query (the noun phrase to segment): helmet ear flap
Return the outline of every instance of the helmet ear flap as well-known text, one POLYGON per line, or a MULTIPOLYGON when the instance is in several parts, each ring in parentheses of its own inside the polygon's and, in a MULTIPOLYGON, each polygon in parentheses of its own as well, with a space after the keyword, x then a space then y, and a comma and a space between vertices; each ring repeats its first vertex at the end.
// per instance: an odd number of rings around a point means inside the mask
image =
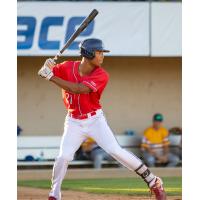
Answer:
POLYGON ((93 50, 92 52, 85 50, 87 49, 81 48, 80 53, 83 57, 85 57, 89 59, 93 59, 95 57, 95 53, 93 50))

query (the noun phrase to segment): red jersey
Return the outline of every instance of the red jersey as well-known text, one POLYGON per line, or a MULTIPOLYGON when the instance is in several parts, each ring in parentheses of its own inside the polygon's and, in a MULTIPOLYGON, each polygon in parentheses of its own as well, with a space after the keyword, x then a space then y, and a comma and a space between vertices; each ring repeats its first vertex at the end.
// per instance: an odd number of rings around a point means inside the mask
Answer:
POLYGON ((107 84, 109 77, 108 73, 102 68, 100 67, 96 67, 91 73, 91 74, 85 76, 81 76, 79 73, 79 67, 80 61, 67 61, 57 65, 53 68, 53 71, 54 75, 64 80, 76 83, 81 83, 92 89, 92 92, 85 94, 75 94, 65 91, 64 92, 63 100, 68 111, 72 113, 77 116, 89 113, 101 108, 101 105, 99 101, 102 93, 107 84))

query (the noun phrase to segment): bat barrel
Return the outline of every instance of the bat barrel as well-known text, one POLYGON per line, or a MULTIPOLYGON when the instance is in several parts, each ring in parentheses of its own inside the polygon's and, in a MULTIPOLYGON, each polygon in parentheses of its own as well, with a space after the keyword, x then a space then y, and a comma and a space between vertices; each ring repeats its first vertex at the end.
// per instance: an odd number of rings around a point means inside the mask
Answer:
POLYGON ((90 14, 88 17, 90 19, 91 17, 92 21, 96 16, 98 13, 98 12, 95 8, 90 14))
POLYGON ((95 8, 89 15, 81 24, 79 27, 69 39, 62 49, 61 49, 53 59, 54 59, 55 62, 61 55, 67 47, 71 46, 70 45, 79 34, 83 31, 96 16, 98 13, 98 12, 95 8))

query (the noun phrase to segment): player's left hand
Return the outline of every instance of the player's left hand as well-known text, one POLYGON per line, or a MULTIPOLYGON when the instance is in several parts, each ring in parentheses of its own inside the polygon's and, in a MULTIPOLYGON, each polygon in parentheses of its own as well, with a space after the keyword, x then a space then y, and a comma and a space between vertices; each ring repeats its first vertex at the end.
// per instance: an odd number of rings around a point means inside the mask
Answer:
POLYGON ((46 79, 49 80, 54 76, 53 72, 51 70, 48 66, 44 65, 38 72, 38 75, 41 76, 41 77, 46 79))

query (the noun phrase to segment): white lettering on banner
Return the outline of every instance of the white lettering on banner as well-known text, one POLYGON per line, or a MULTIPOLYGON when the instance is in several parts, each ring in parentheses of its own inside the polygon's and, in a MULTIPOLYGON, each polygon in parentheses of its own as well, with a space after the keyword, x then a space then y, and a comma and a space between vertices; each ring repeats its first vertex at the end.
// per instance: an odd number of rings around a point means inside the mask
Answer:
POLYGON ((149 4, 145 2, 146 3, 125 2, 127 3, 97 2, 77 2, 79 3, 71 2, 18 2, 18 16, 17 21, 18 25, 17 36, 17 47, 19 56, 34 55, 55 55, 82 22, 85 17, 95 8, 99 11, 99 15, 95 19, 75 40, 64 53, 64 55, 75 56, 79 55, 78 52, 78 45, 81 40, 91 37, 99 38, 103 40, 106 48, 111 50, 110 55, 141 55, 145 56, 149 55, 149 4), (119 16, 119 11, 124 14, 119 16))

